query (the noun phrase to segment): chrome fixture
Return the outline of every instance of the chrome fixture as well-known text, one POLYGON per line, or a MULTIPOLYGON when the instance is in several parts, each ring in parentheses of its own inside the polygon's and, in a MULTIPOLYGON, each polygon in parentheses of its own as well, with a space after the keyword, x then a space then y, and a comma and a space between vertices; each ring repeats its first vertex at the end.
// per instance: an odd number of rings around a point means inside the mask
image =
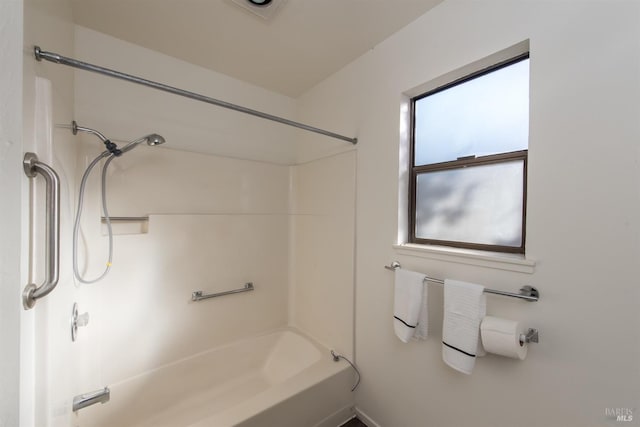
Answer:
POLYGON ((23 306, 25 310, 33 308, 37 299, 44 297, 52 291, 57 285, 59 278, 59 249, 60 245, 59 241, 60 227, 60 180, 56 172, 49 166, 39 161, 35 153, 27 152, 24 157, 23 162, 24 173, 30 178, 34 178, 37 174, 41 174, 45 178, 46 184, 46 257, 45 278, 40 287, 33 283, 27 284, 23 292, 23 306))
POLYGON ((342 359, 349 363, 354 370, 357 375, 357 380, 355 384, 350 391, 354 392, 357 388, 359 385, 361 378, 359 370, 357 368, 354 363, 352 363, 349 359, 344 356, 340 354, 336 354, 333 349, 330 352, 332 356, 334 362, 338 362, 341 358, 342 359))
POLYGON ((149 221, 149 216, 125 216, 111 216, 107 218, 107 217, 102 216, 101 218, 101 222, 106 224, 107 220, 111 222, 144 222, 149 221))
POLYGON ((86 312, 80 315, 78 313, 78 306, 75 301, 72 308, 71 327, 71 334, 72 342, 76 341, 78 331, 78 327, 82 327, 86 326, 89 322, 89 314, 86 312))
POLYGON ((72 121, 71 125, 59 125, 59 127, 70 128, 75 136, 80 131, 91 134, 97 137, 102 141, 109 152, 115 156, 119 156, 124 153, 131 150, 143 142, 145 142, 150 146, 160 145, 166 142, 163 136, 154 133, 133 141, 124 146, 122 149, 118 149, 117 145, 104 136, 102 133, 94 129, 80 126, 79 127, 76 121, 72 121))
POLYGON ((194 291, 192 294, 192 301, 198 301, 211 298, 232 294, 250 291, 254 291, 254 286, 252 282, 247 282, 243 288, 227 291, 217 293, 209 294, 203 294, 203 291, 194 291))
POLYGON ((151 134, 130 142, 121 149, 98 131, 94 129, 79 126, 74 120, 70 126, 66 125, 62 125, 62 127, 70 128, 75 136, 79 130, 97 136, 104 144, 107 149, 98 155, 90 164, 85 171, 82 178, 79 191, 78 203, 73 231, 73 244, 72 248, 73 270, 74 276, 79 282, 87 284, 94 283, 102 279, 109 272, 112 265, 113 253, 113 235, 110 218, 108 212, 106 198, 106 173, 108 166, 113 159, 137 147, 140 143, 145 142, 151 146, 155 146, 165 143, 165 139, 161 136, 157 134, 151 134), (97 278, 91 279, 87 279, 81 276, 78 267, 77 255, 78 238, 80 223, 83 207, 84 193, 87 179, 93 167, 104 158, 107 158, 102 167, 102 178, 101 182, 102 202, 102 211, 105 224, 106 222, 108 233, 108 258, 105 269, 97 278))
MULTIPOLYGON (((251 115, 327 136, 349 142, 353 144, 357 144, 357 138, 352 138, 284 118, 265 113, 245 107, 167 85, 117 71, 80 61, 54 53, 43 51, 38 46, 34 46, 34 53, 36 60, 40 61, 44 59, 51 62, 89 71, 135 83, 173 94, 251 115)), ((255 10, 274 10, 275 4, 265 8, 251 8, 255 10)))
POLYGON ((138 146, 140 143, 145 142, 150 146, 154 146, 162 144, 166 142, 164 138, 160 135, 156 134, 151 134, 129 143, 121 149, 121 152, 124 153, 129 151, 138 146))
POLYGON ((85 394, 78 395, 73 398, 72 410, 75 412, 86 407, 99 403, 104 404, 110 400, 110 391, 108 387, 104 387, 104 389, 99 390, 85 394))
POLYGON ((78 126, 75 120, 69 125, 59 125, 59 127, 70 128, 73 134, 73 135, 77 135, 78 131, 86 132, 91 134, 99 138, 104 144, 108 151, 112 154, 116 156, 120 156, 122 154, 115 143, 112 142, 101 133, 94 129, 78 126))
POLYGON ((73 134, 76 135, 78 131, 81 131, 93 134, 94 135, 101 139, 103 143, 107 143, 109 140, 101 133, 96 130, 90 128, 82 127, 78 126, 76 121, 72 121, 72 123, 70 127, 72 131, 73 134))
POLYGON ((529 328, 526 333, 527 334, 520 334, 519 339, 520 346, 524 346, 525 343, 538 343, 539 341, 539 337, 538 330, 533 328, 529 328))
MULTIPOLYGON (((503 291, 486 288, 484 289, 484 293, 494 294, 504 296, 527 300, 527 301, 534 302, 539 300, 539 291, 534 287, 526 285, 521 288, 518 294, 510 292, 503 291)), ((388 265, 384 265, 385 269, 394 270, 401 267, 400 262, 395 261, 388 265)), ((430 277, 425 277, 424 282, 432 282, 437 284, 444 285, 444 280, 430 277)))

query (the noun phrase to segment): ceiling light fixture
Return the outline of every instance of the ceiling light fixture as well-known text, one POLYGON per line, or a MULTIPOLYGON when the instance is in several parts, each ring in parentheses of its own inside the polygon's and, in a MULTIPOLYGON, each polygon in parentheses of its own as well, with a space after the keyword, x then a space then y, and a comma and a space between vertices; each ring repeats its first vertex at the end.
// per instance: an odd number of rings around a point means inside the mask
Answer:
POLYGON ((250 4, 261 7, 263 7, 268 6, 271 2, 272 4, 272 0, 247 0, 250 4))
POLYGON ((232 2, 246 10, 266 20, 270 20, 274 16, 276 12, 286 0, 231 0, 232 2))

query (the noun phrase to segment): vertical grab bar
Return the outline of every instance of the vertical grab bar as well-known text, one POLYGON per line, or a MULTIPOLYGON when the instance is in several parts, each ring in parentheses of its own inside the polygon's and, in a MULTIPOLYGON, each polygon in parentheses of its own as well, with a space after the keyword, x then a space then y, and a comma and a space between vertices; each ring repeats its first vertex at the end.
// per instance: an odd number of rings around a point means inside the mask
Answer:
POLYGON ((40 287, 33 283, 27 284, 23 292, 23 305, 25 310, 32 309, 37 300, 49 294, 57 285, 59 278, 59 241, 60 221, 59 217, 60 213, 60 180, 56 172, 46 164, 39 161, 35 153, 27 152, 24 157, 23 162, 23 167, 26 175, 30 178, 34 178, 37 174, 41 174, 45 178, 46 184, 46 240, 47 244, 46 249, 46 259, 45 278, 40 287))

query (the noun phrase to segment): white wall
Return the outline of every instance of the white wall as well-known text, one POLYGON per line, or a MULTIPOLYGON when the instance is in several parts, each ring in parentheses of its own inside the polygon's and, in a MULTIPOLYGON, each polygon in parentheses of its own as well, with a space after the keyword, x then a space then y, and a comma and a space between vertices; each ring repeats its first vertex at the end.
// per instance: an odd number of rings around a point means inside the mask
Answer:
MULTIPOLYGON (((446 1, 304 95, 299 101, 301 118, 308 116, 339 130, 355 129, 359 139, 357 165, 356 357, 364 378, 356 396, 358 408, 382 427, 451 426, 559 426, 616 425, 616 421, 606 417, 605 408, 636 408, 640 393, 638 370, 640 347, 637 304, 640 294, 635 267, 640 254, 640 153, 637 141, 640 136, 640 5, 635 1, 519 2, 446 1), (393 248, 397 241, 400 109, 404 93, 439 76, 529 38, 531 51, 531 101, 527 228, 527 258, 536 265, 513 268, 504 263, 469 262, 463 258, 393 248), (523 283, 538 287, 542 296, 539 303, 528 303, 496 297, 489 298, 489 313, 520 320, 540 330, 540 343, 532 346, 524 362, 489 356, 478 360, 473 376, 464 376, 445 366, 441 359, 441 288, 430 287, 431 337, 427 342, 403 344, 392 334, 392 275, 382 267, 394 260, 431 275, 479 282, 494 288, 516 291, 523 283)), ((637 410, 632 423, 640 421, 637 410)))
POLYGON ((22 106, 22 63, 21 52, 23 27, 22 22, 22 0, 0 2, 0 91, 0 178, 0 192, 2 196, 2 207, 0 211, 0 239, 3 243, 0 247, 0 340, 2 347, 0 354, 0 426, 14 426, 19 424, 20 322, 20 295, 21 273, 20 252, 15 249, 20 247, 21 202, 20 181, 23 173, 21 169, 22 147, 22 122, 21 118, 22 106))

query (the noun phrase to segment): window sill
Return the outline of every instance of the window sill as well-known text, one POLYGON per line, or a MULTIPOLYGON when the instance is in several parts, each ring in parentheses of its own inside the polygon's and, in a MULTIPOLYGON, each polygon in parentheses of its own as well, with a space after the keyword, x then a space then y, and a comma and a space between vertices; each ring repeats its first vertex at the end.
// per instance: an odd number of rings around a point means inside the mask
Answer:
POLYGON ((430 259, 477 266, 530 274, 534 273, 535 267, 535 261, 522 255, 498 253, 483 251, 431 245, 408 244, 392 245, 399 255, 407 255, 430 259))

